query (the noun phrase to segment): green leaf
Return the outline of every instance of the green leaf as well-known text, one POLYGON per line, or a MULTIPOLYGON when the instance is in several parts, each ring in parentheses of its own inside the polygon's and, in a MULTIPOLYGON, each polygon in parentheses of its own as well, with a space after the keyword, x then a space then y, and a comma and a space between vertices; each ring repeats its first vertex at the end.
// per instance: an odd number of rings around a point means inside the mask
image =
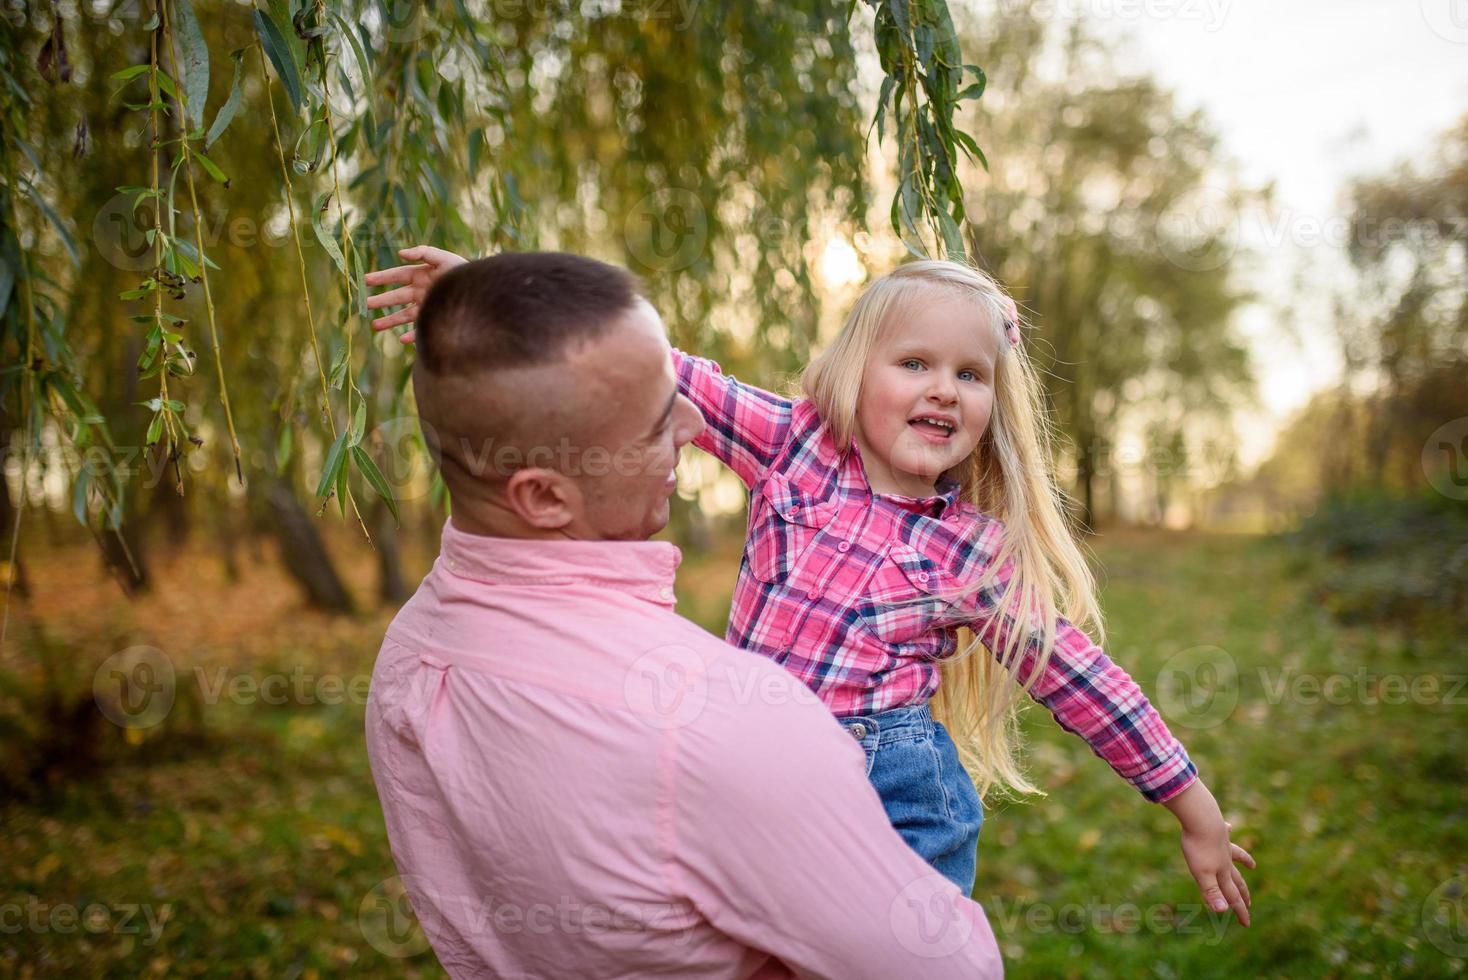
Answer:
POLYGON ((73 238, 60 217, 28 181, 22 181, 28 194, 41 212, 55 228, 74 265, 79 269, 81 265, 79 251, 73 238))
POLYGON ((328 191, 322 193, 316 200, 313 210, 312 219, 312 226, 318 240, 331 258, 343 276, 348 274, 344 257, 338 244, 323 224, 325 214, 328 208, 333 192, 328 191))
POLYGON ((226 101, 217 114, 205 139, 205 149, 211 147, 225 131, 236 114, 242 98, 241 78, 244 49, 239 49, 231 53, 231 57, 234 61, 234 71, 232 85, 226 101))
POLYGON ((333 359, 329 372, 329 388, 339 390, 345 377, 347 368, 347 348, 343 345, 337 352, 333 359))
POLYGON ((360 446, 353 446, 351 452, 354 461, 368 483, 390 510, 396 522, 400 524, 399 511, 391 488, 367 452, 360 446))
POLYGON ((365 432, 366 414, 365 400, 359 401, 355 412, 352 425, 349 431, 348 446, 355 447, 359 445, 365 432))
POLYGON ((253 15, 258 37, 281 82, 296 113, 300 112, 304 100, 302 83, 294 56, 278 26, 260 10, 255 9, 253 15))
MULTIPOLYGON (((173 246, 179 252, 187 256, 196 268, 200 265, 200 255, 194 243, 181 238, 174 241, 173 246)), ((205 255, 202 264, 219 272, 220 267, 205 255)))
POLYGON ((208 156, 201 151, 197 149, 193 151, 192 156, 199 161, 209 175, 222 184, 227 188, 230 182, 228 177, 224 173, 208 156))
POLYGON ((74 517, 84 526, 88 525, 88 492, 91 476, 91 471, 88 466, 83 466, 78 472, 73 490, 72 506, 74 517))
POLYGON ((471 182, 476 180, 481 156, 485 143, 483 128, 476 128, 470 134, 468 144, 468 174, 471 182))
POLYGON ((341 32, 348 40, 360 69, 363 88, 370 91, 371 87, 371 66, 366 53, 356 33, 336 10, 332 10, 331 15, 341 32))
POLYGON ((149 71, 152 65, 148 64, 140 64, 123 69, 113 74, 109 79, 111 83, 119 85, 123 84, 149 71))
POLYGON ((154 445, 158 442, 161 435, 164 420, 164 416, 160 413, 154 415, 148 428, 145 440, 145 445, 150 447, 154 445))
POLYGON ((940 208, 936 213, 947 259, 960 262, 964 261, 965 249, 961 229, 948 211, 940 208))
POLYGON ((346 516, 348 490, 349 467, 347 463, 350 456, 343 454, 342 464, 339 468, 336 483, 336 495, 341 515, 346 516))
POLYGON ((334 441, 328 451, 321 479, 316 490, 316 496, 323 499, 336 483, 346 461, 345 446, 346 433, 342 432, 334 441))
POLYGON ((181 101, 178 89, 172 77, 159 68, 156 73, 159 88, 166 94, 177 101, 181 101))
POLYGON ((201 123, 206 107, 210 74, 209 53, 190 0, 173 0, 175 12, 173 33, 181 49, 181 62, 179 66, 183 77, 186 113, 196 123, 201 123))
POLYGON ((977 159, 986 170, 988 169, 987 159, 975 140, 968 134, 960 130, 954 129, 953 135, 960 146, 972 157, 977 159))
POLYGON ((290 460, 293 449, 293 428, 287 424, 282 426, 277 441, 275 453, 275 463, 277 476, 283 474, 290 460))

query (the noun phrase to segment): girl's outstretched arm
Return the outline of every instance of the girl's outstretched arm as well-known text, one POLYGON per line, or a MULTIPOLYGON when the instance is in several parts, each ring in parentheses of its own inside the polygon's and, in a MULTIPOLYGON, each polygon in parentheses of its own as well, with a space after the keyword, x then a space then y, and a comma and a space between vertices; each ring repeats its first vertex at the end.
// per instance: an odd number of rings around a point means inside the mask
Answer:
MULTIPOLYGON (((1249 925, 1250 893, 1234 862, 1253 868, 1254 858, 1229 840, 1230 827, 1187 754, 1135 681, 1080 629, 1063 617, 1057 617, 1053 652, 1030 687, 1030 695, 1047 709, 1062 727, 1084 739, 1096 754, 1151 801, 1164 804, 1180 822, 1184 858, 1210 909, 1218 913, 1231 908, 1242 925, 1249 925)), ((991 650, 1005 650, 1017 618, 999 605, 1014 571, 1009 560, 974 597, 972 628, 991 650)), ((1004 529, 996 520, 984 528, 973 548, 971 569, 978 575, 989 569, 999 553, 1004 529)), ((1038 624, 1030 624, 1016 679, 1029 684, 1040 650, 1038 624)))
POLYGON ((772 463, 789 436, 793 402, 778 395, 744 383, 724 374, 717 363, 673 349, 673 358, 680 391, 696 405, 707 423, 706 429, 692 442, 730 467, 746 486, 752 488, 772 463))

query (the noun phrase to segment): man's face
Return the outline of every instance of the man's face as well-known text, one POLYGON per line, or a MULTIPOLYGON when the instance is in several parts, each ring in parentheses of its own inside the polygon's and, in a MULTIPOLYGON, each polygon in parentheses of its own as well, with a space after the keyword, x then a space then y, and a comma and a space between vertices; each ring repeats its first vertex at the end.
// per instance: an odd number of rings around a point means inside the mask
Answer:
POLYGON ((676 468, 681 448, 702 432, 705 422, 695 405, 678 392, 668 342, 660 319, 649 303, 639 300, 604 337, 577 350, 568 360, 567 378, 587 394, 601 416, 590 444, 579 456, 579 464, 570 475, 580 491, 582 510, 564 530, 574 538, 642 541, 665 526, 669 518, 669 499, 676 489, 676 468))

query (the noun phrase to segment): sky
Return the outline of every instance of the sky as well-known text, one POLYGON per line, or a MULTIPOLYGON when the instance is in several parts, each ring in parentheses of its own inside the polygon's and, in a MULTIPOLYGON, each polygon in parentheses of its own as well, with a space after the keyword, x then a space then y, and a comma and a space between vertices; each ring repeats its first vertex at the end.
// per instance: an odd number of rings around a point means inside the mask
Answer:
POLYGON ((1262 299, 1239 321, 1253 352, 1262 410, 1240 418, 1242 462, 1254 462, 1267 454, 1279 425, 1315 391, 1338 378, 1338 364, 1322 308, 1301 307, 1293 331, 1282 326, 1277 311, 1297 296, 1290 283, 1302 262, 1312 269, 1319 289, 1344 270, 1342 190, 1353 176, 1383 173, 1405 159, 1427 155, 1439 135, 1468 113, 1468 0, 1042 0, 1034 5, 1061 15, 1082 14, 1103 33, 1122 41, 1123 65, 1152 74, 1174 89, 1184 107, 1204 109, 1248 185, 1275 184, 1273 213, 1250 215, 1240 227, 1241 239, 1254 257, 1243 266, 1262 299))

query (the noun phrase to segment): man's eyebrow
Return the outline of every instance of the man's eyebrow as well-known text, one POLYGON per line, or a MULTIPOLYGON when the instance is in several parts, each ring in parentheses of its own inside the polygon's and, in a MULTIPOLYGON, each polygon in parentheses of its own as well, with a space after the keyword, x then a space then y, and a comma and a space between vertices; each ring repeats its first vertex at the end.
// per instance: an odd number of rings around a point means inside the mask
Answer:
POLYGON ((655 433, 661 430, 670 417, 677 399, 678 393, 676 387, 667 403, 664 410, 659 417, 653 428, 650 430, 649 434, 655 433))

